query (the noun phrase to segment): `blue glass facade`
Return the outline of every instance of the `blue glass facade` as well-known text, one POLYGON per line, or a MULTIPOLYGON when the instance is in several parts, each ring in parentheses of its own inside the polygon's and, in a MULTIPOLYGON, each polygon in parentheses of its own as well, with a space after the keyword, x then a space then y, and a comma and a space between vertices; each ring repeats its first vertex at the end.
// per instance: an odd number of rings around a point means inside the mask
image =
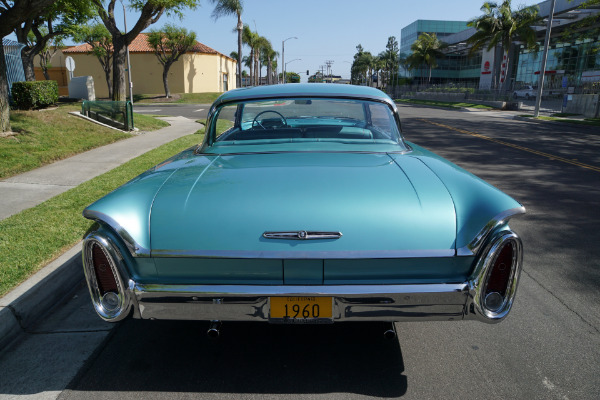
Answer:
POLYGON ((425 32, 428 33, 435 33, 442 41, 444 37, 467 29, 467 21, 449 21, 427 20, 418 20, 401 29, 400 52, 402 53, 411 54, 410 46, 415 42, 419 35, 425 32))
MULTIPOLYGON (((596 71, 600 74, 600 37, 566 41, 559 36, 551 40, 547 61, 546 70, 545 87, 551 89, 558 89, 565 85, 576 87, 585 85, 586 81, 592 81, 596 71)), ((517 67, 515 73, 515 83, 522 84, 537 85, 541 66, 542 51, 534 52, 521 48, 517 67)), ((600 75, 595 80, 600 80, 600 75)))

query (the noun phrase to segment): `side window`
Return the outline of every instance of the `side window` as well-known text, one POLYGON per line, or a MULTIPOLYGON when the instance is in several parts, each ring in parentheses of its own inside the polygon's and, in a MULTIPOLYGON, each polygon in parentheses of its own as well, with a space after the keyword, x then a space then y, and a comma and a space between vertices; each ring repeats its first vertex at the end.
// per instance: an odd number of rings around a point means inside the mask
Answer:
POLYGON ((387 106, 383 104, 369 104, 369 109, 371 116, 371 121, 372 125, 378 129, 382 134, 386 135, 390 139, 394 137, 397 130, 395 124, 392 114, 387 106))
POLYGON ((223 106, 220 110, 215 122, 216 122, 214 129, 215 129, 215 137, 225 136, 219 140, 228 140, 224 137, 228 134, 234 132, 234 126, 237 108, 237 104, 223 106))

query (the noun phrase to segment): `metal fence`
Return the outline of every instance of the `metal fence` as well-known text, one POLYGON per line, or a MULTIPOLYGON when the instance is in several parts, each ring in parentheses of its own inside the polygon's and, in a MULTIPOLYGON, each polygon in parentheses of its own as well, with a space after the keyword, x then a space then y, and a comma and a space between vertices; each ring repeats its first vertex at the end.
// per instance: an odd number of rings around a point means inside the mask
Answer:
POLYGON ((128 101, 83 101, 81 114, 105 124, 124 130, 134 130, 133 111, 132 103, 128 101))
MULTIPOLYGON (((425 85, 419 84, 390 87, 386 90, 387 94, 396 99, 415 99, 472 103, 483 102, 503 102, 513 105, 526 112, 532 112, 535 107, 535 96, 526 96, 519 91, 520 87, 515 87, 505 91, 498 89, 479 89, 476 85, 464 84, 451 84, 439 84, 425 85)), ((598 118, 599 112, 600 83, 585 83, 575 87, 553 88, 544 87, 540 111, 549 114, 563 112, 598 118)))
POLYGON ((3 38, 2 43, 4 50, 7 77, 9 92, 9 96, 10 96, 12 84, 15 82, 25 81, 25 77, 21 55, 21 50, 25 45, 3 38))

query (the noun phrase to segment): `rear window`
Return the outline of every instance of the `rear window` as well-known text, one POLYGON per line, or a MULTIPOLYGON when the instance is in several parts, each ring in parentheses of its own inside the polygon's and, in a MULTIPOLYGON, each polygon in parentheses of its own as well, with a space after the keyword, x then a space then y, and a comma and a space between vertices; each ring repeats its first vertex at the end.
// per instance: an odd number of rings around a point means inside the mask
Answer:
POLYGON ((351 141, 385 143, 397 143, 400 139, 400 132, 392 111, 388 105, 382 103, 358 100, 311 98, 299 98, 297 99, 283 99, 234 103, 225 105, 218 110, 212 126, 217 141, 242 142, 249 145, 251 140, 313 141, 351 141))

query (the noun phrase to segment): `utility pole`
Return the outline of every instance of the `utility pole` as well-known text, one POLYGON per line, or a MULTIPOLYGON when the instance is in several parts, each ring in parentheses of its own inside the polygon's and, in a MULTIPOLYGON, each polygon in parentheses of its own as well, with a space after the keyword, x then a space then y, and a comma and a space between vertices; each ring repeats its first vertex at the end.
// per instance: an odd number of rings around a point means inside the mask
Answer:
POLYGON ((547 28, 545 38, 544 50, 542 60, 540 74, 536 99, 536 104, 534 113, 534 117, 538 117, 542 98, 543 86, 544 82, 546 65, 551 32, 553 17, 555 6, 555 0, 552 0, 550 8, 550 13, 548 19, 547 28))
POLYGON ((334 62, 333 60, 326 60, 325 63, 327 66, 327 70, 329 78, 329 83, 332 83, 331 73, 332 73, 331 67, 334 62))

